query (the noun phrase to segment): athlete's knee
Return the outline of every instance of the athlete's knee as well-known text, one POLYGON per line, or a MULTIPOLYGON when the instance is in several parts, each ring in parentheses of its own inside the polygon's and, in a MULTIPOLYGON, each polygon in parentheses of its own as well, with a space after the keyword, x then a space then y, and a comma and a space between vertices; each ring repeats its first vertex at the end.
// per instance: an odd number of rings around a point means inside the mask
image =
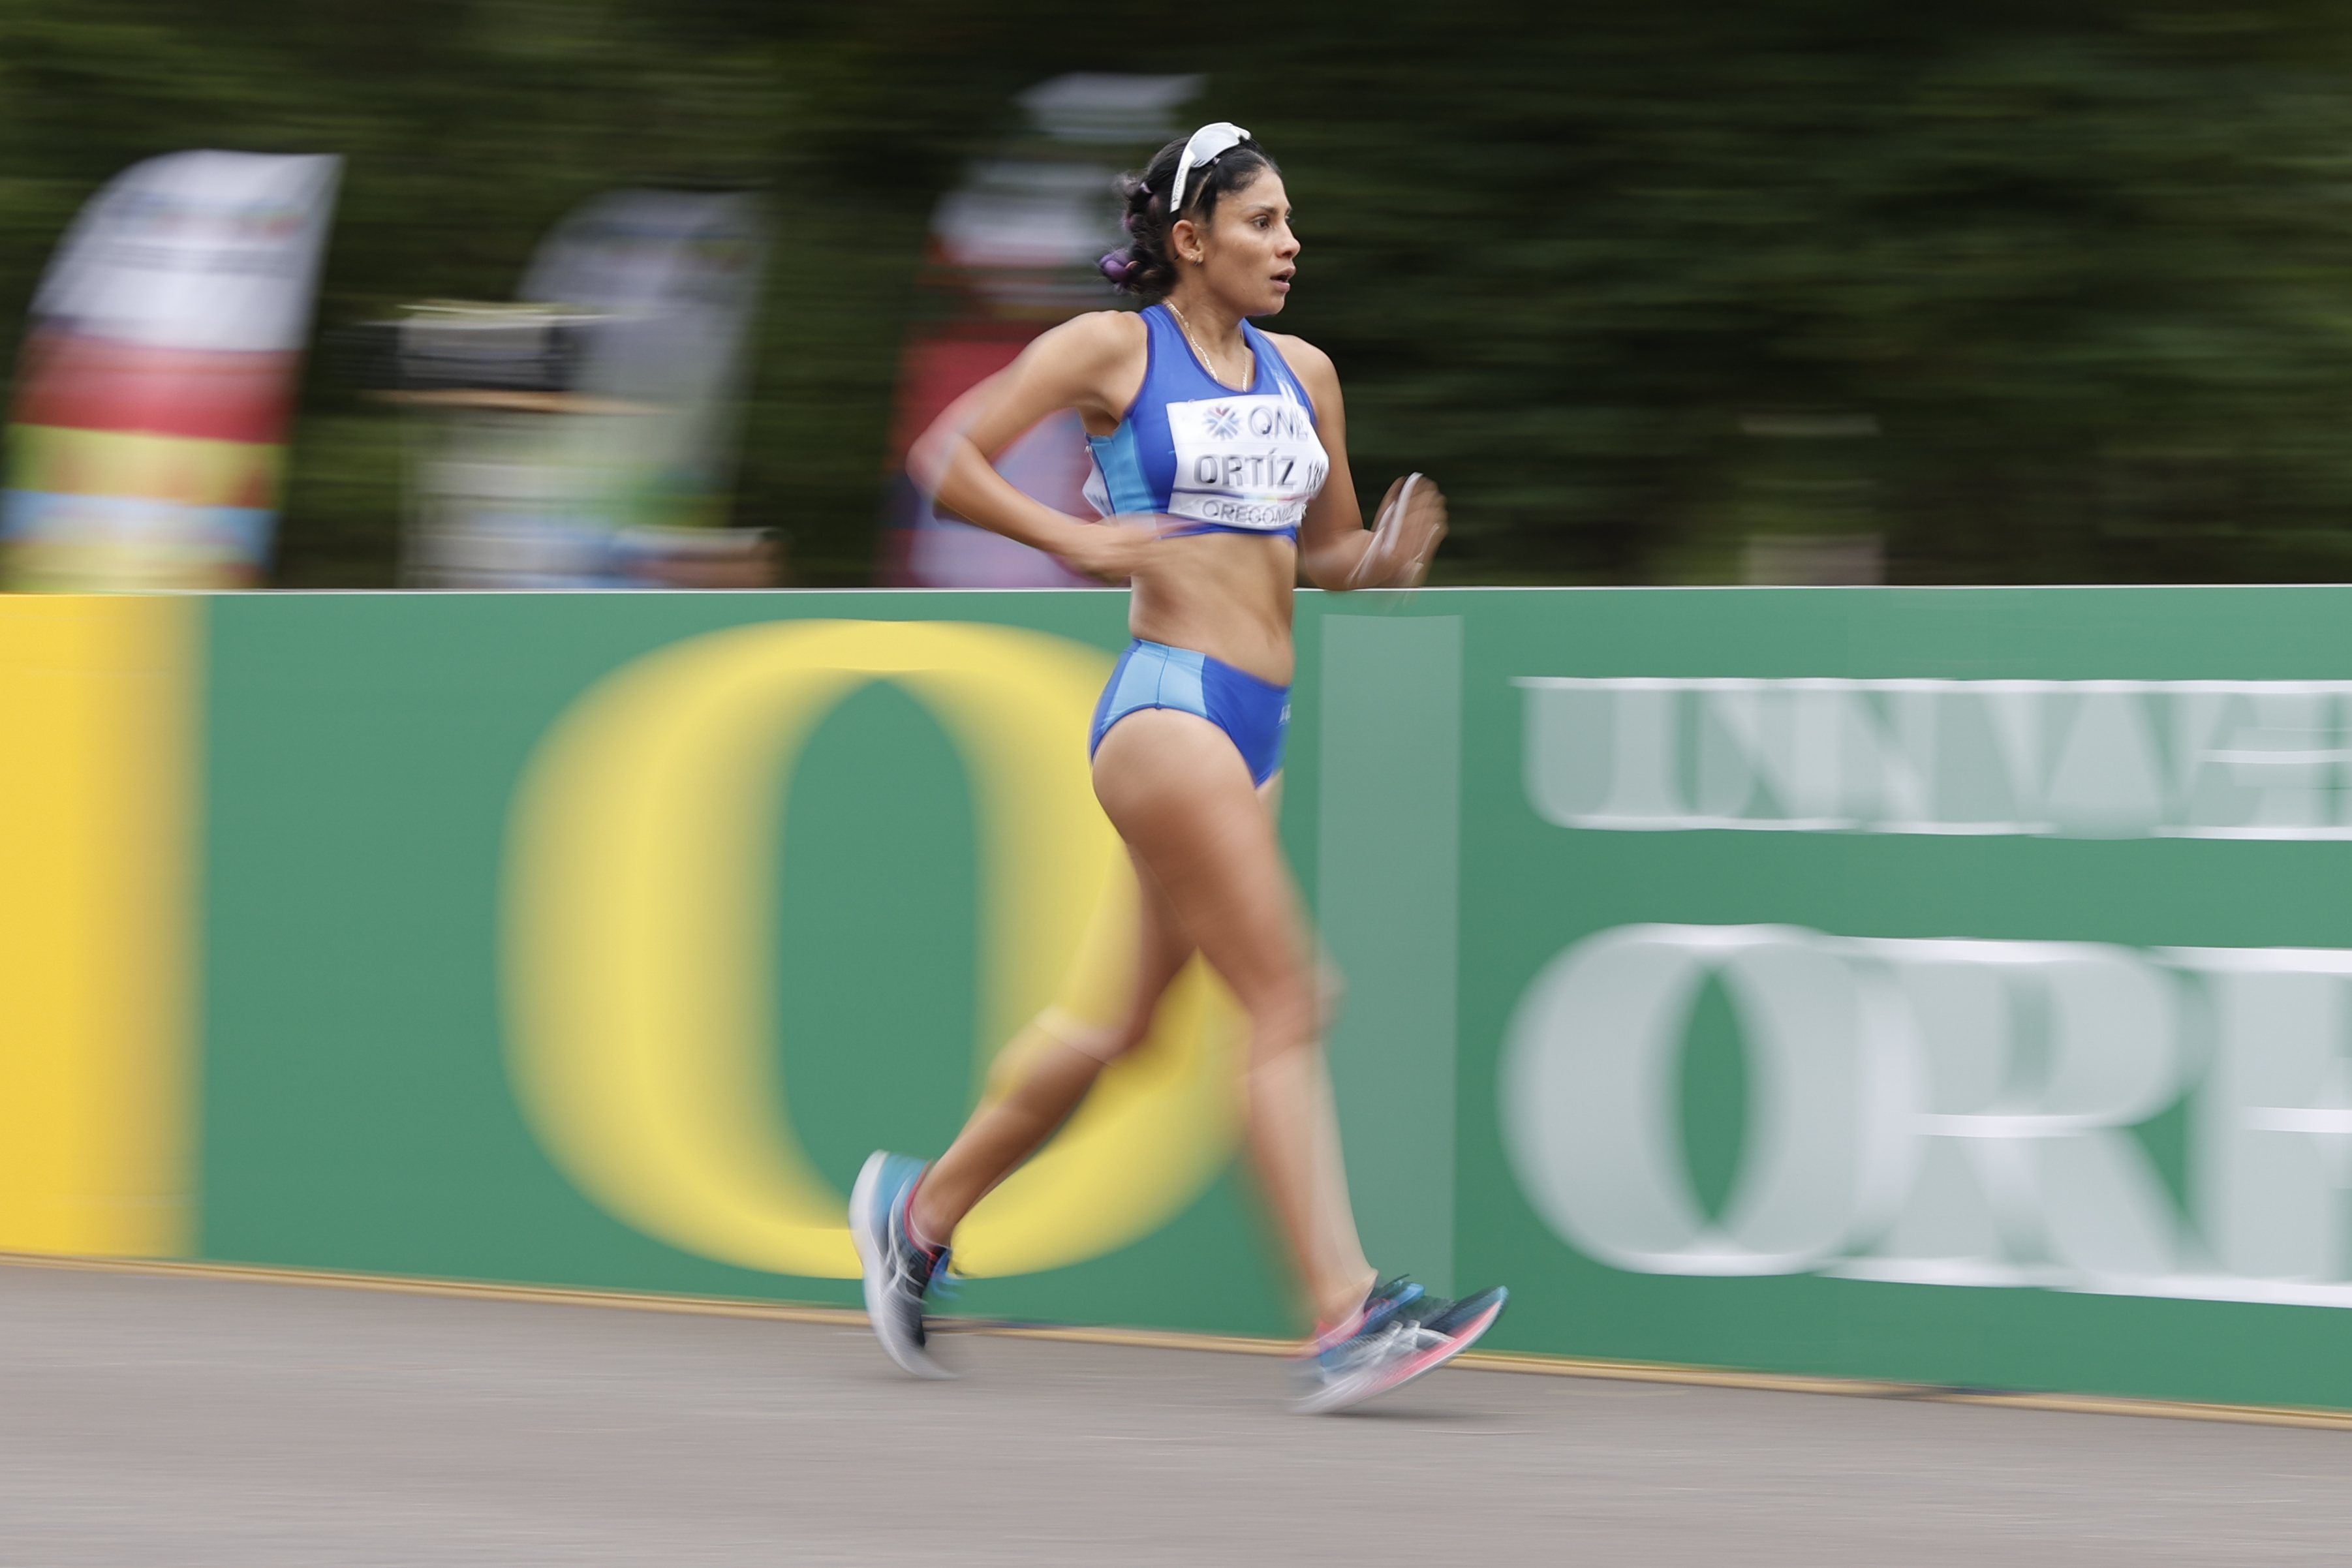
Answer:
POLYGON ((1347 989, 1346 978, 1328 955, 1319 955, 1316 968, 1317 1014, 1320 1031, 1328 1034, 1336 1025, 1344 1006, 1347 989))
POLYGON ((1244 1004, 1252 1023, 1253 1056, 1262 1061, 1294 1048, 1313 1043, 1320 1038, 1321 1009, 1316 986, 1302 977, 1300 980, 1269 987, 1248 998, 1244 1004))
POLYGON ((1129 1022, 1113 1025, 1096 1024, 1059 1007, 1049 1007, 1034 1020, 1032 1027, 1041 1034, 1075 1051, 1107 1065, 1133 1050, 1140 1042, 1146 1031, 1129 1022))

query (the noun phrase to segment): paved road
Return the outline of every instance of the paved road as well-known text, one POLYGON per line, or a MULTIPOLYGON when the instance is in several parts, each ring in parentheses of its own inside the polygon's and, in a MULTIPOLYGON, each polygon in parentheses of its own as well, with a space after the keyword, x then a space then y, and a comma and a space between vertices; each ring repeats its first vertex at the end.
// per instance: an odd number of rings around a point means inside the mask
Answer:
POLYGON ((1253 1357, 961 1337, 948 1348, 969 1375, 949 1385, 899 1380, 859 1331, 796 1324, 0 1266, 0 1562, 13 1567, 405 1564, 764 1564, 1433 1563, 2021 1565, 2343 1563, 2352 1551, 2352 1435, 1451 1371, 1351 1416, 1306 1420, 1281 1412, 1277 1364, 1253 1357))

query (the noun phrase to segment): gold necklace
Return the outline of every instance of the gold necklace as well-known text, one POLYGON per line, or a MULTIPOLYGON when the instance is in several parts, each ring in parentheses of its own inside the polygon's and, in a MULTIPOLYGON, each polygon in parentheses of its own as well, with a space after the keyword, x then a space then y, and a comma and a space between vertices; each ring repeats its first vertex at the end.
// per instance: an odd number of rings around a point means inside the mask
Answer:
MULTIPOLYGON (((1181 329, 1203 367, 1222 384, 1231 388, 1232 383, 1225 382, 1212 361, 1212 358, 1193 333, 1182 311, 1171 300, 1164 301, 1180 324, 1181 329)), ((1248 350, 1244 342, 1244 353, 1250 355, 1250 374, 1244 378, 1244 389, 1254 379, 1254 352, 1248 350)))

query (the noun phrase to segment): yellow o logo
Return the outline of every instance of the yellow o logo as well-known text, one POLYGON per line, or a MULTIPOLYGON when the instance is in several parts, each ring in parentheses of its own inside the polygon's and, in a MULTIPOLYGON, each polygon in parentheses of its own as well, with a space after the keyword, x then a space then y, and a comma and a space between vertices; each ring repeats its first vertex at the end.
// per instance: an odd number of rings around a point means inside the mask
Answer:
MULTIPOLYGON (((784 1103, 771 1047, 776 1009, 768 967, 782 789, 811 730, 842 699, 877 678, 893 681, 926 706, 957 744, 971 776, 982 834, 981 1052, 989 1055, 1051 1000, 1090 925, 1115 926, 1136 897, 1127 856, 1093 796, 1083 736, 1110 658, 1070 641, 1013 628, 946 622, 785 622, 697 636, 642 658, 593 686, 556 725, 527 768, 512 816, 504 912, 509 1065, 526 1116, 561 1168, 610 1213, 675 1247, 740 1266, 800 1276, 850 1278, 859 1273, 841 1197, 811 1168, 777 1106, 784 1103)), ((959 1234, 958 1270, 976 1275, 1031 1272, 1097 1257, 1148 1234, 1191 1203, 1227 1159, 1236 1135, 1234 1008, 1198 961, 1165 1002, 1152 1040, 1111 1068, 1056 1138, 975 1210, 959 1234)))

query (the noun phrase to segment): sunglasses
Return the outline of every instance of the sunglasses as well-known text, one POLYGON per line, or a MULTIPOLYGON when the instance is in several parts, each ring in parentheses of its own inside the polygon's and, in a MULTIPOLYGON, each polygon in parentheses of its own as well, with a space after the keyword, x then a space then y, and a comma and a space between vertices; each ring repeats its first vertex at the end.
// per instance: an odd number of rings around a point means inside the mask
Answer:
POLYGON ((1169 213, 1171 220, 1181 214, 1190 173, 1196 169, 1202 169, 1251 136, 1250 132, 1230 122, 1219 121, 1202 126, 1189 139, 1176 173, 1169 213))

